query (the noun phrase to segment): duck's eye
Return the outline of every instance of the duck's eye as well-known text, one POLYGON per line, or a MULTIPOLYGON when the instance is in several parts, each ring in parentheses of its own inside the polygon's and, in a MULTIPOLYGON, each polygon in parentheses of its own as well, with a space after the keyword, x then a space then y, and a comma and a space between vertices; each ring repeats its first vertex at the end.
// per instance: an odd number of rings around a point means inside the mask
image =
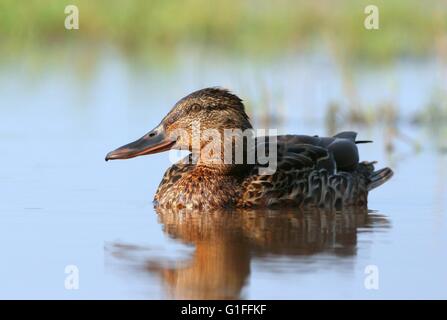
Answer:
POLYGON ((149 135, 149 137, 153 137, 157 134, 155 132, 151 132, 149 135))
POLYGON ((202 108, 201 107, 199 104, 195 103, 191 105, 190 108, 191 111, 198 111, 202 108))

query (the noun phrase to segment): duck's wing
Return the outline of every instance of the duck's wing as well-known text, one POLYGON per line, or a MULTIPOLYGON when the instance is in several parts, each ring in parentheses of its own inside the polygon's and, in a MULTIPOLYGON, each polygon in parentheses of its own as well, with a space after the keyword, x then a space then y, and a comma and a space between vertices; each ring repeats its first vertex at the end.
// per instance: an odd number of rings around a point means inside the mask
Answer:
POLYGON ((306 136, 307 135, 290 135, 278 136, 278 143, 281 144, 290 145, 303 143, 308 144, 326 149, 335 162, 336 170, 349 172, 356 169, 359 162, 359 154, 357 146, 358 143, 366 143, 372 141, 360 140, 362 141, 356 140, 357 133, 352 131, 345 131, 337 134, 332 137, 306 136))
MULTIPOLYGON (((276 137, 277 151, 277 170, 287 171, 291 170, 296 171, 306 170, 325 169, 332 172, 336 169, 336 164, 332 155, 328 148, 320 143, 317 137, 293 135, 282 135, 276 137)), ((270 140, 258 141, 258 147, 264 143, 271 146, 270 140)), ((269 151, 269 146, 265 148, 269 151)))
POLYGON ((239 206, 243 207, 262 206, 270 206, 280 199, 282 205, 289 201, 292 203, 303 201, 301 192, 308 189, 308 178, 311 172, 316 172, 324 169, 325 172, 335 172, 335 163, 331 154, 326 148, 307 143, 303 143, 303 139, 295 136, 276 136, 276 142, 271 140, 271 137, 259 138, 256 145, 257 158, 257 162, 243 181, 242 187, 241 198, 239 206), (269 152, 274 148, 274 152, 269 152))
POLYGON ((386 182, 392 175, 392 171, 388 167, 374 172, 374 163, 358 161, 358 151, 356 147, 356 133, 349 133, 340 137, 322 138, 314 136, 276 136, 276 144, 267 138, 259 139, 256 148, 276 151, 276 155, 269 153, 267 158, 270 162, 257 163, 243 181, 241 192, 241 198, 238 205, 242 207, 250 207, 278 205, 305 206, 315 206, 339 209, 348 206, 366 206, 368 191, 386 182))

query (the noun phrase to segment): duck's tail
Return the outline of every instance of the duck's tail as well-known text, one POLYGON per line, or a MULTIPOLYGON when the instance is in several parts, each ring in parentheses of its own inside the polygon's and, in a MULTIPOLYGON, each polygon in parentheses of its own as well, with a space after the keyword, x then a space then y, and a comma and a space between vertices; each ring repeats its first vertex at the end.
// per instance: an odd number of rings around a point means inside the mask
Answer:
POLYGON ((393 172, 390 168, 386 167, 372 172, 370 176, 369 175, 369 180, 367 184, 367 190, 369 191, 373 189, 378 187, 383 184, 387 181, 392 177, 394 173, 393 172))
MULTIPOLYGON (((377 162, 369 162, 365 161, 360 163, 358 167, 363 174, 364 177, 366 177, 366 184, 367 192, 380 186, 390 179, 393 175, 393 172, 390 168, 386 167, 378 170, 374 170, 374 164, 377 162)), ((357 133, 352 131, 345 131, 334 135, 334 138, 338 138, 347 139, 357 144, 371 143, 371 140, 356 140, 357 133)))

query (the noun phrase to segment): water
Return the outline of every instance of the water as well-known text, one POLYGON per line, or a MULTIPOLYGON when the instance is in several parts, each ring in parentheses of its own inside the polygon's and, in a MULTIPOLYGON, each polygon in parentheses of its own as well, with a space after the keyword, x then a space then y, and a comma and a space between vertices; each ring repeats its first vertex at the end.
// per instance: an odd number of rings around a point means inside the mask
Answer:
MULTIPOLYGON (((379 167, 390 166, 396 171, 393 179, 369 195, 369 212, 345 212, 336 216, 323 212, 261 211, 191 214, 154 211, 151 201, 160 180, 169 163, 168 154, 161 154, 124 161, 103 162, 107 152, 140 136, 156 125, 176 100, 195 89, 211 85, 226 86, 248 99, 251 105, 262 105, 259 96, 269 97, 268 108, 281 111, 288 119, 279 125, 280 132, 326 135, 323 111, 330 101, 344 102, 343 87, 333 63, 326 58, 290 57, 260 66, 254 62, 210 57, 180 56, 172 66, 129 67, 124 58, 111 54, 105 56, 97 66, 87 68, 87 76, 68 60, 33 72, 27 63, 17 62, 0 70, 0 142, 2 147, 0 177, 0 229, 2 260, 0 267, 0 298, 57 298, 61 299, 96 298, 232 298, 301 299, 324 298, 447 298, 447 238, 446 155, 438 143, 442 138, 429 128, 400 124, 396 129, 422 144, 420 153, 402 139, 395 139, 393 153, 385 152, 384 144, 390 132, 383 127, 355 127, 362 139, 374 139, 375 144, 361 146, 361 159, 379 161, 379 167), (79 271, 79 290, 67 290, 64 285, 66 265, 76 265, 79 271), (377 266, 379 273, 379 290, 365 289, 365 267, 377 266)), ((439 66, 430 61, 398 64, 381 70, 365 69, 359 78, 359 99, 371 104, 392 99, 408 114, 428 103, 439 79, 439 66)), ((354 128, 346 124, 340 130, 354 128)), ((254 123, 262 123, 257 116, 254 123)))

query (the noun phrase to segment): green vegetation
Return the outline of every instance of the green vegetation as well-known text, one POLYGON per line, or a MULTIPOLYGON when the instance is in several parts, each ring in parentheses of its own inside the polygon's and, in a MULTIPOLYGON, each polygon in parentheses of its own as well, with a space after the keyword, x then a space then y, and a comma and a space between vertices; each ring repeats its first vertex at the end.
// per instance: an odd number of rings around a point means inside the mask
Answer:
MULTIPOLYGON (((328 56, 333 57, 346 91, 347 104, 340 104, 336 101, 327 108, 327 122, 329 131, 335 131, 344 124, 339 120, 365 125, 384 123, 394 126, 395 121, 410 121, 416 124, 427 123, 436 127, 447 120, 446 93, 441 83, 440 92, 429 105, 421 109, 420 113, 403 118, 402 110, 392 102, 373 107, 360 105, 356 98, 356 84, 352 72, 357 61, 363 65, 392 62, 403 58, 434 57, 445 64, 447 60, 447 5, 445 0, 240 0, 74 0, 67 1, 54 0, 0 0, 0 61, 11 58, 30 63, 35 78, 41 73, 41 69, 48 66, 45 62, 75 61, 75 69, 84 77, 91 73, 102 49, 111 47, 130 57, 129 62, 137 58, 158 64, 172 62, 171 55, 179 56, 187 49, 200 48, 201 53, 209 49, 239 61, 244 58, 283 57, 298 52, 322 51, 328 56), (64 29, 65 5, 76 4, 80 11, 80 30, 68 30, 64 29), (365 30, 365 7, 372 4, 379 7, 380 30, 365 30)), ((277 107, 278 120, 265 107, 270 99, 268 90, 261 86, 256 99, 259 113, 268 121, 278 121, 285 117, 281 112, 281 102, 277 107)))
POLYGON ((408 55, 416 56, 431 53, 445 36, 447 29, 447 6, 443 0, 285 0, 268 1, 256 0, 184 0, 180 1, 154 0, 71 0, 67 2, 58 0, 0 0, 0 48, 3 55, 14 54, 28 49, 58 47, 82 43, 88 46, 111 43, 127 53, 134 54, 153 52, 173 53, 179 46, 208 46, 233 53, 245 53, 256 56, 280 54, 286 51, 311 49, 316 46, 327 48, 348 59, 376 62, 381 62, 408 55), (64 27, 64 7, 69 4, 78 5, 80 12, 80 30, 67 32, 64 27), (370 4, 378 5, 380 12, 380 29, 372 31, 362 27, 365 18, 364 7, 370 4))

